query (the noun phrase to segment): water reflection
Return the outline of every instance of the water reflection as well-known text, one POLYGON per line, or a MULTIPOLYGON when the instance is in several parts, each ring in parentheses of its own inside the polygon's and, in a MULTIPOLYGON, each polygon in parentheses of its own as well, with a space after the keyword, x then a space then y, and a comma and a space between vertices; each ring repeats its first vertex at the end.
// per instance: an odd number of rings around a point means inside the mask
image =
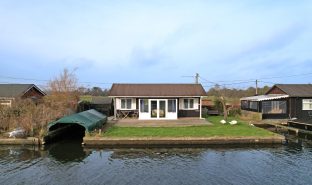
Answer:
POLYGON ((76 162, 80 162, 84 160, 91 152, 92 151, 85 151, 82 146, 80 140, 69 140, 71 139, 67 140, 60 141, 56 143, 45 146, 44 145, 44 150, 48 152, 48 155, 57 161, 63 163, 76 162))
POLYGON ((302 138, 294 138, 290 137, 287 144, 280 146, 276 145, 272 146, 258 146, 254 145, 248 146, 235 145, 229 146, 218 146, 202 148, 154 148, 140 149, 122 148, 118 149, 96 148, 85 148, 80 145, 81 141, 63 141, 43 148, 19 146, 0 146, 0 185, 13 184, 121 184, 168 184, 172 185, 189 184, 260 184, 275 184, 279 185, 290 184, 310 184, 312 181, 312 172, 310 169, 312 165, 312 147, 310 140, 305 140, 305 136, 302 138))
MULTIPOLYGON (((98 150, 99 152, 106 151, 110 151, 111 153, 110 158, 113 159, 119 159, 123 160, 132 159, 142 158, 143 157, 151 159, 162 159, 174 157, 193 158, 197 158, 204 154, 202 153, 213 152, 217 152, 221 154, 224 153, 232 151, 237 151, 256 150, 260 148, 265 150, 267 146, 272 149, 273 148, 280 148, 283 146, 273 145, 261 146, 251 145, 242 146, 234 145, 229 146, 223 145, 224 146, 220 145, 218 146, 209 146, 209 148, 202 148, 204 147, 198 148, 148 148, 142 149, 144 148, 130 148, 108 149, 102 149, 98 150)), ((85 148, 84 150, 90 152, 95 150, 91 148, 85 148)))
POLYGON ((4 158, 4 157, 13 159, 16 161, 26 161, 30 159, 35 159, 44 156, 43 152, 41 151, 39 147, 35 146, 23 146, 9 145, 5 145, 0 147, 0 158, 4 158))

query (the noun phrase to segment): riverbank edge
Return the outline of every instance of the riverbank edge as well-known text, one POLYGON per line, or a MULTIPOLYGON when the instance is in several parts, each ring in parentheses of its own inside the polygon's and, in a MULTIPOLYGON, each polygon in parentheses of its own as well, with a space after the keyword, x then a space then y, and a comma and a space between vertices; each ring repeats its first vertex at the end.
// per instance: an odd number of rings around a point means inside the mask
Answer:
POLYGON ((248 144, 281 144, 285 141, 285 137, 280 135, 275 136, 257 137, 256 136, 236 137, 235 136, 227 137, 218 136, 214 137, 83 137, 83 146, 95 146, 116 147, 122 146, 127 147, 154 146, 156 147, 169 146, 181 146, 204 145, 225 145, 248 144))
POLYGON ((0 145, 39 145, 41 144, 41 140, 37 138, 33 137, 29 137, 25 138, 0 138, 0 145))

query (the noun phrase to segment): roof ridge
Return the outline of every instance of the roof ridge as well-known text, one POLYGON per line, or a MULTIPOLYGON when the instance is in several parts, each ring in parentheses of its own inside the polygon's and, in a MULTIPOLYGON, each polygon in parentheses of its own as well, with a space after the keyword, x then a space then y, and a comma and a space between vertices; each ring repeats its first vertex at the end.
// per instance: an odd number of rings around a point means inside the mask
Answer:
POLYGON ((312 84, 274 84, 277 85, 312 85, 312 84))
POLYGON ((202 84, 187 83, 113 83, 113 85, 200 85, 202 84))

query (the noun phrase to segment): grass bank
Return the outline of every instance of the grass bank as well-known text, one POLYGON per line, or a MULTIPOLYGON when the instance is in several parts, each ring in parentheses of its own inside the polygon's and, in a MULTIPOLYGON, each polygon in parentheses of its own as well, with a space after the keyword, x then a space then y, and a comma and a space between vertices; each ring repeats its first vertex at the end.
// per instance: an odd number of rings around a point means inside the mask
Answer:
POLYGON ((244 122, 235 118, 235 120, 238 120, 238 124, 234 125, 226 124, 224 125, 219 122, 223 118, 220 116, 212 116, 207 118, 213 125, 201 126, 177 127, 122 127, 114 126, 108 129, 102 136, 107 137, 233 137, 251 137, 255 136, 260 137, 267 137, 277 135, 273 133, 263 129, 251 126, 244 122))

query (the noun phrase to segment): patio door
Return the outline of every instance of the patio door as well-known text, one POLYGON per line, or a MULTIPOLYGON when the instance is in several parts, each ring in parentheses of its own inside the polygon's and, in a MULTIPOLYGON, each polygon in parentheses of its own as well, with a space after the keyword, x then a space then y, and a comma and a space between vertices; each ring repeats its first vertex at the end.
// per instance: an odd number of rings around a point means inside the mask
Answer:
POLYGON ((158 114, 159 118, 165 118, 166 116, 166 101, 164 100, 159 100, 159 109, 158 114))
POLYGON ((150 110, 151 114, 151 118, 157 118, 158 116, 158 104, 157 100, 151 100, 150 104, 151 108, 151 112, 150 110))
POLYGON ((150 100, 150 105, 151 109, 150 114, 151 118, 166 118, 166 115, 167 111, 166 109, 167 105, 166 107, 167 101, 165 100, 150 100))

